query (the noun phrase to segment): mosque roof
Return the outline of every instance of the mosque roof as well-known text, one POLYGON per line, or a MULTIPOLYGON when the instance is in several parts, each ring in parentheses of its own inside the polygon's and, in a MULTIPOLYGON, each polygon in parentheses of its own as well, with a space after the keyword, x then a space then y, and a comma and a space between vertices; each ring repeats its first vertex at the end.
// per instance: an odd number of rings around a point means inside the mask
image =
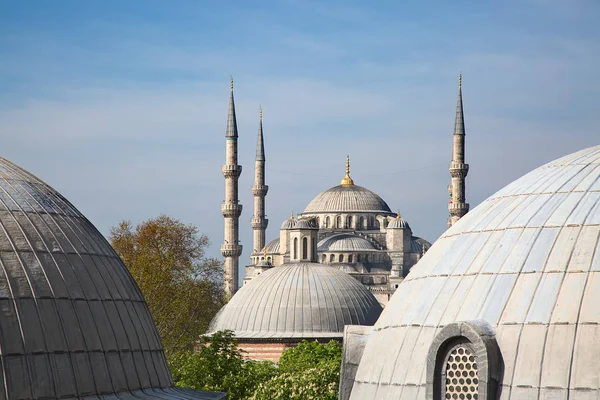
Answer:
POLYGON ((398 213, 396 218, 392 219, 389 223, 387 227, 389 229, 399 229, 410 228, 408 222, 398 213))
POLYGON ((38 178, 7 160, 0 159, 0 398, 16 399, 47 398, 80 398, 97 395, 101 398, 136 396, 143 398, 223 399, 224 394, 212 393, 175 388, 165 359, 160 338, 141 292, 119 257, 98 230, 64 197, 38 178))
POLYGON ((323 239, 318 243, 317 247, 318 251, 345 252, 368 251, 378 250, 366 239, 357 235, 343 233, 330 236, 323 239))
POLYGON ((381 313, 381 307, 373 295, 358 281, 346 273, 322 264, 306 262, 297 262, 284 264, 267 270, 239 289, 226 306, 224 306, 211 323, 209 333, 227 329, 235 332, 236 337, 243 339, 328 338, 342 338, 344 326, 349 324, 372 325, 381 313))
POLYGON ((348 156, 346 162, 346 173, 340 185, 331 188, 317 195, 307 206, 303 214, 347 212, 365 212, 385 214, 392 214, 390 209, 383 199, 373 192, 363 187, 356 185, 350 176, 350 161, 348 156))
POLYGON ((276 238, 267 243, 266 248, 268 254, 279 254, 280 250, 280 238, 276 238))
POLYGON ((399 398, 420 399, 425 397, 428 353, 436 335, 446 325, 463 321, 482 320, 494 330, 503 363, 500 399, 546 398, 554 396, 582 400, 600 389, 600 254, 600 146, 594 146, 563 157, 534 170, 495 193, 461 219, 444 234, 412 269, 393 296, 370 335, 355 378, 351 399, 399 398))
POLYGON ((378 213, 386 215, 392 213, 389 207, 385 201, 375 193, 363 187, 354 185, 338 185, 320 193, 308 204, 303 213, 303 214, 326 213, 359 212, 363 212, 378 213))

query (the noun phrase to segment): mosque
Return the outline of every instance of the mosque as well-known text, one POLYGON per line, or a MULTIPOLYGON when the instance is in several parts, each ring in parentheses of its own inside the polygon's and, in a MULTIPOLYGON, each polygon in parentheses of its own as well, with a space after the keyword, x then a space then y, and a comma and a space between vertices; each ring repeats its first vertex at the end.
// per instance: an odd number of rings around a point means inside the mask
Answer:
MULTIPOLYGON (((265 182, 265 165, 266 161, 261 109, 256 149, 254 183, 252 190, 254 197, 254 212, 251 222, 253 233, 253 249, 250 256, 251 264, 246 267, 245 284, 271 268, 275 268, 297 259, 308 260, 308 254, 315 253, 316 262, 333 267, 352 276, 372 292, 379 302, 384 306, 412 267, 420 260, 431 246, 429 242, 415 235, 409 223, 398 213, 393 212, 385 201, 373 191, 354 183, 350 175, 350 160, 347 156, 345 175, 339 184, 318 194, 296 218, 292 215, 281 224, 278 237, 266 243, 266 230, 269 221, 265 217, 265 204, 268 187, 265 182), (314 225, 317 232, 312 239, 298 233, 297 226, 314 225)), ((226 293, 230 298, 237 290, 239 259, 242 249, 239 243, 239 218, 242 208, 237 198, 239 177, 242 167, 237 164, 237 128, 232 81, 230 94, 229 111, 226 134, 226 164, 222 168, 226 183, 226 199, 221 208, 225 219, 225 241, 221 249, 225 259, 226 293)), ((465 180, 469 166, 465 162, 465 137, 461 75, 460 79, 454 131, 453 156, 450 166, 451 182, 448 188, 450 196, 448 226, 452 225, 468 212, 469 206, 465 198, 465 180)))

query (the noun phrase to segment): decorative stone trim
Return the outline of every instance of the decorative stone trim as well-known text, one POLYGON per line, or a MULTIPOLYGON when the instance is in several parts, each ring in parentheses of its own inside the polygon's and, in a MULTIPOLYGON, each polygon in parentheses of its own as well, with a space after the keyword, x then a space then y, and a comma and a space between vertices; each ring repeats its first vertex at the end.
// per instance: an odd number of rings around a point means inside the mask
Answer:
POLYGON ((495 400, 502 380, 503 370, 503 360, 495 336, 495 330, 484 320, 458 322, 447 325, 436 335, 429 349, 427 360, 426 393, 426 400, 444 400, 444 390, 446 383, 446 369, 450 353, 456 348, 465 348, 475 357, 478 388, 476 396, 471 395, 471 398, 481 400, 495 400))

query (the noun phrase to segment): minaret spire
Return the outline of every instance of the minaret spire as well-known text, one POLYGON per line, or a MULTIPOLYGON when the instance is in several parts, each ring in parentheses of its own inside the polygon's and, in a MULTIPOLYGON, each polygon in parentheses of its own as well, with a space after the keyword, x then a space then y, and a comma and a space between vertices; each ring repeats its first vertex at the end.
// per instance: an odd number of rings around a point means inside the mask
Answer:
POLYGON ((255 171, 255 180, 252 189, 254 197, 254 214, 251 220, 251 224, 253 231, 253 253, 259 253, 265 246, 265 235, 269 220, 265 218, 265 198, 268 191, 268 187, 265 183, 265 165, 266 159, 265 157, 262 118, 263 117, 262 106, 259 110, 259 124, 256 148, 255 171))
POLYGON ((238 135, 234 101, 233 86, 233 79, 230 77, 230 95, 228 117, 226 131, 226 164, 222 166, 222 171, 225 178, 225 202, 221 205, 221 210, 224 217, 224 242, 221 248, 221 252, 224 258, 224 284, 225 294, 229 299, 234 295, 238 288, 239 264, 239 258, 242 252, 242 247, 239 243, 239 217, 242 211, 242 206, 239 202, 238 197, 238 181, 242 168, 238 163, 237 155, 238 151, 237 143, 238 135))
POLYGON ((465 179, 468 173, 469 165, 465 163, 465 130, 462 95, 462 72, 459 76, 458 89, 458 95, 455 120, 453 140, 453 154, 449 169, 451 177, 451 187, 449 190, 451 197, 448 207, 449 211, 448 227, 450 227, 455 223, 469 211, 469 205, 466 201, 466 190, 465 179))
POLYGON ((341 184, 343 186, 350 186, 354 185, 354 183, 350 176, 350 159, 349 155, 347 155, 346 162, 346 173, 344 178, 342 179, 341 184))

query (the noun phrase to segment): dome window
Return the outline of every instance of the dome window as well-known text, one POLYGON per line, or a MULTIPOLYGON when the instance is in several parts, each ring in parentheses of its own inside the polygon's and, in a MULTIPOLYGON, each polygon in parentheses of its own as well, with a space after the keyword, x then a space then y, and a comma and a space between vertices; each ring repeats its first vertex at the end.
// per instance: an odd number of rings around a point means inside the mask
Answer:
POLYGON ((489 324, 481 320, 452 323, 447 325, 436 335, 429 349, 428 358, 426 399, 431 400, 461 399, 472 400, 495 400, 503 371, 502 358, 495 337, 495 332, 489 324))

